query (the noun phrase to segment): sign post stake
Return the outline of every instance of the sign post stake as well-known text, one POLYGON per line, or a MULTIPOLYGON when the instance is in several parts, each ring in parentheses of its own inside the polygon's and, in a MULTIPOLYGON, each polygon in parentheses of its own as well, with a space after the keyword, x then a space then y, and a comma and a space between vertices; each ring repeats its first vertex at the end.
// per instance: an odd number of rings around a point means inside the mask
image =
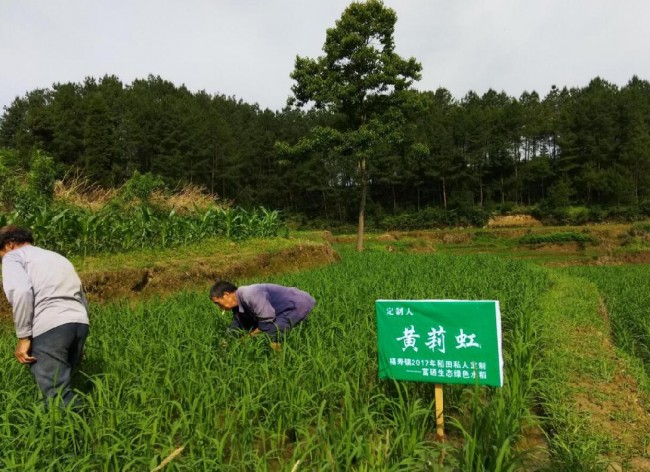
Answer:
MULTIPOLYGON (((378 373, 380 379, 389 379, 433 383, 436 420, 435 440, 441 442, 446 440, 444 430, 443 384, 484 385, 498 387, 503 386, 503 365, 500 306, 498 300, 382 300, 375 300, 377 323, 378 357, 378 373)), ((440 464, 444 459, 446 448, 441 448, 440 464)))
POLYGON ((440 442, 444 442, 445 438, 444 433, 444 427, 443 404, 443 385, 436 383, 435 386, 435 399, 436 421, 436 440, 440 442))

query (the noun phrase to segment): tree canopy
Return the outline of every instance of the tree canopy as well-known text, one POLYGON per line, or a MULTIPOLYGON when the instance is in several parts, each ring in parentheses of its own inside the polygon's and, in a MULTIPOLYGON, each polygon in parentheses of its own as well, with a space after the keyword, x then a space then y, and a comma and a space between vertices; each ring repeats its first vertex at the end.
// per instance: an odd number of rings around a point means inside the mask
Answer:
POLYGON ((404 60, 394 52, 394 28, 397 18, 394 11, 385 7, 380 0, 369 0, 363 3, 354 2, 348 6, 334 27, 327 30, 326 39, 323 47, 324 55, 314 59, 297 57, 294 70, 291 76, 296 82, 292 88, 294 96, 288 103, 301 107, 311 103, 317 108, 340 118, 331 124, 315 126, 310 135, 303 137, 297 145, 291 146, 283 143, 279 149, 285 153, 302 153, 309 150, 351 159, 356 163, 356 181, 360 190, 358 219, 357 250, 362 251, 369 170, 368 161, 391 152, 393 148, 402 142, 406 111, 411 104, 406 93, 415 79, 419 80, 421 67, 414 58, 404 60))
POLYGON ((357 222, 360 244, 364 225, 384 218, 429 209, 459 212, 523 205, 547 209, 579 204, 593 208, 624 206, 650 209, 650 82, 635 76, 621 88, 598 76, 581 88, 553 87, 548 91, 529 91, 516 98, 495 90, 455 97, 446 89, 414 91, 421 69, 415 58, 404 59, 395 52, 394 33, 396 14, 377 0, 350 4, 326 35, 321 57, 296 58, 289 106, 281 111, 272 111, 233 97, 186 89, 154 75, 125 84, 117 76, 88 77, 79 83, 54 83, 50 88, 31 90, 5 107, 0 120, 0 171, 8 173, 18 166, 30 171, 36 150, 52 157, 59 177, 73 169, 104 187, 120 186, 136 172, 156 174, 170 187, 193 183, 243 207, 262 206, 280 210, 319 227, 357 222))

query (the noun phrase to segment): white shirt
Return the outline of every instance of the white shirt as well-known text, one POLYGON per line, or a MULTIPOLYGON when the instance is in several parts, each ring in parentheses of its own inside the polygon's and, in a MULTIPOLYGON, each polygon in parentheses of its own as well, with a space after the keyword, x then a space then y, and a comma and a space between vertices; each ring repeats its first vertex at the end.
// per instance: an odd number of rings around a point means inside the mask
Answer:
POLYGON ((72 323, 89 324, 86 301, 80 280, 71 262, 60 254, 28 244, 6 253, 2 259, 2 280, 5 293, 13 309, 14 323, 18 338, 35 337, 63 324, 72 323))

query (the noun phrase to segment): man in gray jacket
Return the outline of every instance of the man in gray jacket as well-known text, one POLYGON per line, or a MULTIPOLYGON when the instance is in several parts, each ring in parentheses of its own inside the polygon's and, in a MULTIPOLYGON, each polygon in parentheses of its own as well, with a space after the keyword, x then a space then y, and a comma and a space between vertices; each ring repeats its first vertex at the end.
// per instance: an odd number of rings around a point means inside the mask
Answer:
POLYGON ((227 281, 222 280, 215 283, 210 292, 211 301, 224 310, 232 310, 233 316, 229 331, 243 330, 253 335, 265 333, 273 340, 271 345, 275 350, 279 350, 278 340, 293 327, 305 319, 315 306, 316 300, 308 293, 296 288, 266 283, 238 287, 227 281))
POLYGON ((84 345, 89 329, 87 305, 80 280, 71 262, 60 254, 34 246, 31 230, 11 225, 0 228, 0 256, 2 260, 2 279, 4 291, 12 308, 15 327, 18 340, 14 355, 19 363, 31 365, 31 371, 47 402, 60 394, 65 406, 74 401, 74 393, 71 388, 73 370, 80 362, 84 345))

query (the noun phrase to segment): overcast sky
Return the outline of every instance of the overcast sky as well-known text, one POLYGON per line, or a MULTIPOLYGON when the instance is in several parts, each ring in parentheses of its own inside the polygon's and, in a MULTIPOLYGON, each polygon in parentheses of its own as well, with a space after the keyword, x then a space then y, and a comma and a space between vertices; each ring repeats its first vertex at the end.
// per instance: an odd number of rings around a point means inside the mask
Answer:
MULTIPOLYGON (((0 109, 34 88, 50 88, 54 82, 81 82, 88 76, 116 75, 125 83, 154 74, 191 90, 231 96, 275 110, 282 109, 290 92, 292 72, 296 55, 314 57, 321 55, 327 27, 332 27, 350 1, 340 0, 0 0, 0 109)), ((458 100, 471 90, 481 94, 491 88, 518 98, 523 91, 537 91, 543 98, 554 84, 560 87, 586 86, 596 75, 621 87, 634 75, 650 81, 650 0, 385 0, 384 4, 396 10, 398 19, 395 32, 396 52, 403 57, 414 57, 423 65, 422 78, 415 88, 429 91, 445 86, 458 100)))

